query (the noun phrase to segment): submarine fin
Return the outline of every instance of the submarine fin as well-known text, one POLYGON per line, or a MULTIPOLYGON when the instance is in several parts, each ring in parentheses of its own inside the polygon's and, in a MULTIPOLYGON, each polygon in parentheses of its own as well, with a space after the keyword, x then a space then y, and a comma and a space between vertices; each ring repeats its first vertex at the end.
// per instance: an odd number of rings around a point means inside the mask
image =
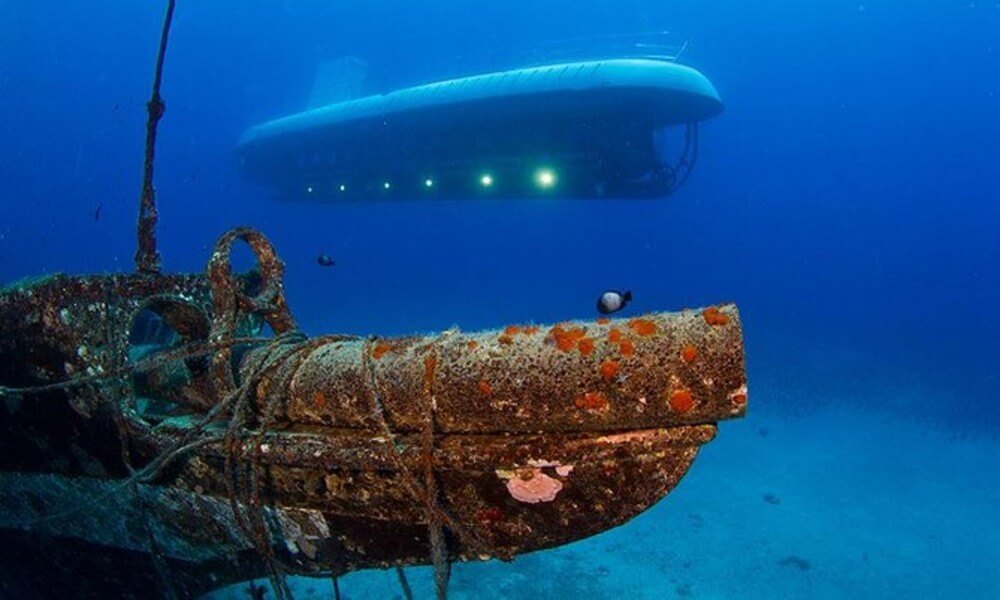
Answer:
POLYGON ((363 84, 367 73, 367 62, 357 57, 344 57, 339 59, 324 61, 319 64, 308 104, 309 109, 356 98, 361 96, 363 84))

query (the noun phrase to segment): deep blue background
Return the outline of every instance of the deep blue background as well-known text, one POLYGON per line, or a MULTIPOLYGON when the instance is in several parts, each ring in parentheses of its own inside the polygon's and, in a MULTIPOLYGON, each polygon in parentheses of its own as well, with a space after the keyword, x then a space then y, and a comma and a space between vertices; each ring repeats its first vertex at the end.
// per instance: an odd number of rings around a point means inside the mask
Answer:
MULTIPOLYGON (((752 403, 759 409, 802 411, 829 401, 884 407, 970 431, 997 433, 1000 420, 991 414, 999 388, 1000 169, 1000 6, 994 2, 789 0, 756 4, 739 0, 470 2, 466 0, 343 2, 178 2, 162 90, 167 103, 157 155, 161 250, 168 270, 201 270, 216 236, 233 225, 251 224, 272 237, 286 263, 291 306, 307 330, 387 334, 592 316, 595 295, 608 286, 633 288, 635 313, 734 300, 740 304, 747 337, 752 403), (280 204, 241 180, 232 157, 233 142, 247 125, 303 109, 318 61, 346 54, 367 59, 373 91, 479 69, 553 39, 660 29, 678 31, 693 43, 684 60, 712 79, 727 105, 725 114, 703 127, 701 164, 687 186, 666 202, 512 202, 324 205, 280 204), (320 250, 337 258, 338 267, 323 270, 314 264, 320 250)), ((131 269, 144 120, 163 2, 5 0, 0 9, 0 282, 54 270, 79 273, 131 269)))

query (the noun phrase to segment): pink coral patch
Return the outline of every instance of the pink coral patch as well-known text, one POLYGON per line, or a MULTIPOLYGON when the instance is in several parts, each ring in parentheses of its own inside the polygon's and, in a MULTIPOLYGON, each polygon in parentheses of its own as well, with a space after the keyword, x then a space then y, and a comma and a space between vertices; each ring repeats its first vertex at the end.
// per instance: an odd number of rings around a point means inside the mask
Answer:
POLYGON ((540 468, 519 469, 516 476, 508 480, 506 484, 511 496, 518 501, 533 504, 541 502, 552 502, 563 487, 562 482, 544 474, 540 468))
POLYGON ((560 465, 555 468, 556 472, 559 476, 565 477, 569 475, 573 471, 574 467, 573 465, 560 465))

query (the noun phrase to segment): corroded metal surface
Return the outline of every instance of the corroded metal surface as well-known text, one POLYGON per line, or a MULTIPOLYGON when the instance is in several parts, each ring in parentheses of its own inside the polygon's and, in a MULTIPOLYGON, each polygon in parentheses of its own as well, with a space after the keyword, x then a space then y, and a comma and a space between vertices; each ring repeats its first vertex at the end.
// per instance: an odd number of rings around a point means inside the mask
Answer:
POLYGON ((436 431, 444 433, 501 433, 609 431, 713 422, 741 415, 746 406, 741 329, 734 306, 718 308, 727 325, 709 325, 699 310, 629 319, 563 323, 555 326, 517 326, 474 334, 449 331, 437 336, 383 340, 346 340, 317 344, 277 372, 273 388, 287 395, 286 413, 288 422, 343 427, 371 427, 371 393, 377 392, 396 431, 421 431, 427 416, 419 401, 426 378, 432 379, 436 431), (688 363, 681 355, 686 347, 695 353, 688 363))
MULTIPOLYGON (((7 547, 35 553, 33 565, 60 559, 65 578, 81 570, 99 573, 123 595, 199 591, 264 574, 274 562, 286 572, 317 574, 429 562, 436 521, 445 533, 443 550, 450 559, 503 558, 576 540, 624 523, 659 500, 678 484, 702 446, 715 436, 717 421, 745 415, 747 395, 740 319, 734 305, 622 319, 508 327, 474 334, 451 330, 436 335, 386 339, 334 336, 308 339, 298 334, 283 296, 281 262, 262 235, 242 228, 222 236, 204 276, 57 276, 5 289, 0 295, 0 530, 7 547), (229 270, 228 252, 236 241, 248 242, 258 258, 259 274, 235 277, 229 270), (153 313, 172 336, 143 335, 142 314, 153 313), (279 337, 267 340, 254 337, 264 321, 279 337), (129 572, 112 572, 116 564, 130 564, 129 572)), ((30 568, 1 574, 15 591, 38 593, 39 574, 30 568)))

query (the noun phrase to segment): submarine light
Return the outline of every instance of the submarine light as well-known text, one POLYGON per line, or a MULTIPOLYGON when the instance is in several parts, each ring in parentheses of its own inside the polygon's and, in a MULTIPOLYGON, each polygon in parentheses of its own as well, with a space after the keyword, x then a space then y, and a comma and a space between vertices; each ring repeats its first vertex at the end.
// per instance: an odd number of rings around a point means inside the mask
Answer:
POLYGON ((391 183, 387 181, 383 183, 383 189, 388 190, 391 188, 391 183))
POLYGON ((490 187, 493 185, 494 181, 493 177, 489 174, 483 174, 480 178, 480 182, 483 187, 490 187))
POLYGON ((547 189, 552 188, 556 182, 556 174, 550 169, 539 169, 535 175, 535 182, 540 188, 547 189))
POLYGON ((430 188, 433 187, 434 183, 433 179, 429 178, 428 178, 424 180, 424 184, 426 188, 430 188))
POLYGON ((308 186, 306 189, 307 193, 313 193, 314 189, 312 186, 308 186))
POLYGON ((346 191, 347 187, 345 184, 340 184, 339 187, 339 191, 344 192, 346 191))

